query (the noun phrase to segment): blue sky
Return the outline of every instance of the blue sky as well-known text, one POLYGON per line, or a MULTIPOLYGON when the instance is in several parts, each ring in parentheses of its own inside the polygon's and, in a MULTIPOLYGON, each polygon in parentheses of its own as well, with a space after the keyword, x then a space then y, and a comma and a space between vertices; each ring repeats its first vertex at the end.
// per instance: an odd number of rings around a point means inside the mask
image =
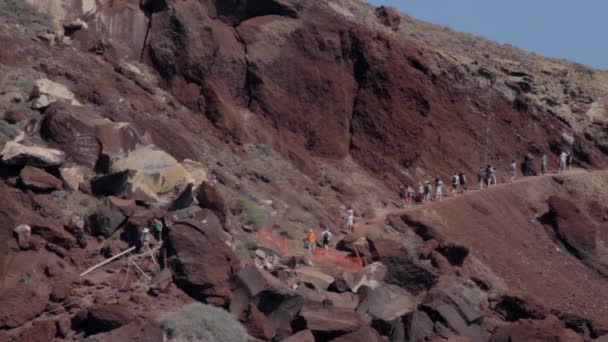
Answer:
POLYGON ((503 43, 509 43, 518 47, 549 57, 564 58, 604 70, 608 70, 608 0, 365 0, 374 5, 391 5, 415 18, 449 27, 459 31, 470 32, 503 43))

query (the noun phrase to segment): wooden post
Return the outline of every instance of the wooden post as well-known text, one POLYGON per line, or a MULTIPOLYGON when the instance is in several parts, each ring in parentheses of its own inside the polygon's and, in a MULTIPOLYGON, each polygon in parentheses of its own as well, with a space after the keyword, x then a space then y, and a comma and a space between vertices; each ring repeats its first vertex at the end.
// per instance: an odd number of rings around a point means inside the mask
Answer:
POLYGON ((79 275, 83 276, 105 265, 134 250, 135 250, 136 247, 132 247, 128 249, 104 261, 88 269, 79 275))

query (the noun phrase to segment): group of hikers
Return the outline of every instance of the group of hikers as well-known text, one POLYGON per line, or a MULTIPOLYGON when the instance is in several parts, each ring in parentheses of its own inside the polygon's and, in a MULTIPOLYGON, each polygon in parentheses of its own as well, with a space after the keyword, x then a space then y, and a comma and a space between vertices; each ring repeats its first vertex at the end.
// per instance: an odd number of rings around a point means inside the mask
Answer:
MULTIPOLYGON (((156 241, 158 245, 162 245, 163 231, 163 224, 158 218, 153 218, 150 223, 152 230, 152 235, 156 241)), ((141 244, 144 250, 146 251, 150 250, 151 238, 150 229, 144 228, 141 233, 141 244)))
MULTIPOLYGON (((306 247, 312 254, 315 250, 319 244, 317 240, 317 237, 313 230, 314 229, 310 229, 307 235, 306 240, 306 247)), ((328 250, 330 242, 332 237, 332 233, 330 231, 328 227, 322 224, 321 226, 323 230, 321 236, 321 245, 323 249, 328 250)))
MULTIPOLYGON (((420 182, 416 188, 402 183, 399 187, 399 195, 401 202, 403 208, 411 207, 412 203, 427 203, 434 200, 441 201, 444 195, 443 188, 444 184, 440 176, 437 176, 434 182, 434 189, 431 181, 420 182)), ((497 184, 497 171, 493 164, 488 164, 480 167, 477 173, 477 180, 479 184, 479 189, 490 188, 497 184)), ((468 181, 463 171, 453 173, 451 177, 451 194, 454 195, 468 191, 468 181)), ((572 152, 561 151, 557 158, 558 164, 557 172, 560 173, 571 168, 573 161, 573 156, 572 152)), ((534 167, 534 158, 531 154, 527 154, 521 166, 522 171, 524 176, 535 176, 539 174, 534 167)), ((518 167, 516 161, 512 160, 508 167, 509 181, 513 182, 517 176, 517 171, 518 167)), ((544 175, 548 173, 548 159, 546 154, 542 154, 540 161, 540 174, 544 175)))
MULTIPOLYGON (((434 182, 434 188, 430 181, 422 182, 419 183, 417 189, 414 188, 405 184, 401 184, 399 188, 399 194, 401 201, 402 208, 411 207, 412 203, 427 203, 433 200, 441 201, 444 194, 443 189, 444 183, 440 176, 437 176, 434 182)), ((454 195, 458 193, 462 193, 469 189, 465 173, 461 171, 454 173, 451 177, 451 194, 454 195)))
MULTIPOLYGON (((442 201, 444 194, 444 184, 441 177, 437 176, 434 181, 419 182, 417 187, 410 186, 402 183, 399 187, 399 194, 402 208, 407 208, 411 207, 413 203, 428 203, 432 201, 442 201)), ((539 174, 544 175, 549 173, 548 168, 548 158, 546 154, 542 154, 540 158, 540 172, 538 173, 534 166, 534 158, 531 154, 527 154, 524 158, 521 169, 524 176, 535 176, 539 174)), ((477 173, 477 180, 479 184, 479 189, 490 188, 497 185, 497 171, 493 164, 488 164, 480 167, 477 173)), ((329 247, 332 235, 329 229, 325 225, 321 225, 323 230, 321 236, 321 243, 318 243, 316 235, 312 229, 307 234, 305 246, 310 252, 314 252, 319 244, 326 251, 329 247)), ((469 189, 467 177, 463 171, 455 172, 450 178, 451 182, 451 187, 450 192, 452 196, 464 193, 469 189)), ((572 152, 561 151, 557 158, 557 174, 570 169, 573 162, 573 156, 572 152)), ((348 232, 354 232, 354 210, 350 205, 346 207, 346 227, 348 232)), ((518 166, 515 160, 512 160, 508 167, 509 182, 514 182, 517 175, 518 166)))
MULTIPOLYGON (((313 229, 310 229, 306 237, 305 242, 305 248, 311 252, 314 252, 319 245, 326 250, 329 248, 332 237, 332 234, 328 227, 324 224, 321 224, 322 231, 321 236, 321 240, 320 244, 317 240, 317 237, 313 229)), ((354 232, 354 210, 352 206, 348 205, 346 208, 345 216, 346 222, 346 228, 348 232, 354 232)))

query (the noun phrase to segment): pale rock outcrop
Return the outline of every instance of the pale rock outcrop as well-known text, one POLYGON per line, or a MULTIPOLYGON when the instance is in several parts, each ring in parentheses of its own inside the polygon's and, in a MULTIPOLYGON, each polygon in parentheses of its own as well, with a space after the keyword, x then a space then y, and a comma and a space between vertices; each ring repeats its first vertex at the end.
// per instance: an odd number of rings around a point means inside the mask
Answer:
POLYGON ((62 100, 67 102, 74 106, 82 107, 82 104, 76 99, 74 94, 66 88, 67 87, 59 83, 54 82, 47 79, 38 79, 34 84, 32 108, 35 109, 40 109, 45 108, 55 102, 62 100))

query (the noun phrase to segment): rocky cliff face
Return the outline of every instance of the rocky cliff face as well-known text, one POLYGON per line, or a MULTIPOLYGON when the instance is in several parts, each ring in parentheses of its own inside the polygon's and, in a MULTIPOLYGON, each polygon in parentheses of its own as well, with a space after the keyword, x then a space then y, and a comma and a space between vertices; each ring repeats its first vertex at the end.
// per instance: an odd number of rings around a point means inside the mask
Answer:
POLYGON ((159 338, 159 328, 148 323, 194 299, 226 308, 239 317, 253 337, 262 340, 313 341, 416 341, 421 339, 491 341, 525 340, 560 341, 590 340, 606 334, 606 272, 605 229, 607 215, 605 173, 548 177, 396 214, 398 183, 414 184, 463 170, 472 181, 479 165, 495 164, 503 181, 509 161, 548 154, 552 170, 559 151, 573 151, 575 168, 604 169, 608 166, 608 73, 560 60, 553 60, 418 21, 389 8, 375 8, 358 1, 215 0, 9 0, 0 5, 0 79, 1 207, 2 262, 0 266, 0 340, 77 340, 91 335, 92 340, 159 338), (83 278, 78 273, 132 246, 142 249, 140 236, 154 217, 171 227, 158 254, 163 271, 146 258, 136 276, 125 258, 83 278), (300 239, 322 223, 330 227, 341 250, 320 257, 303 254, 300 239), (342 232, 344 211, 350 203, 356 210, 356 234, 342 232), (578 274, 592 294, 583 291, 563 272, 578 274))

